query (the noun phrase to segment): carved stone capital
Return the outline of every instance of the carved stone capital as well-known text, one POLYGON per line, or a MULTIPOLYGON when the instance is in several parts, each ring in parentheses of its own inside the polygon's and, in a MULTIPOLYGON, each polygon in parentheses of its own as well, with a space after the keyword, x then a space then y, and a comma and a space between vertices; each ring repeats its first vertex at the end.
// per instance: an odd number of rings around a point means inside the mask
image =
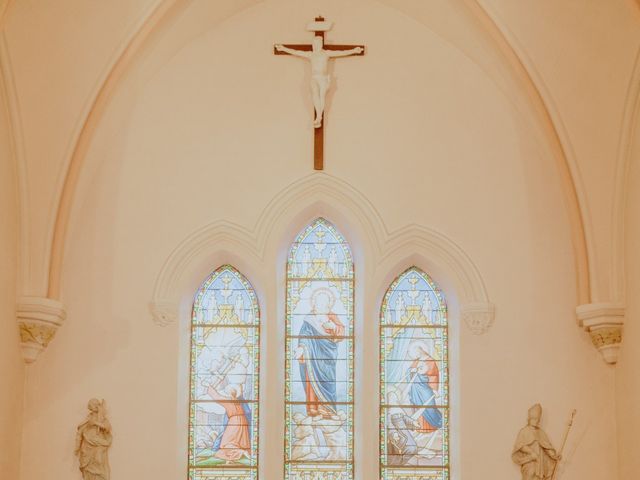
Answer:
POLYGON ((480 335, 487 333, 493 324, 495 317, 495 308, 493 304, 489 303, 467 303, 461 307, 461 315, 464 321, 473 334, 480 335))
POLYGON ((56 300, 42 297, 21 297, 18 302, 17 309, 17 319, 20 333, 22 354, 24 359, 27 364, 33 363, 41 352, 46 348, 63 322, 66 316, 66 312, 62 303, 56 300))
POLYGON ((579 323, 590 335, 594 347, 598 349, 607 363, 612 364, 616 364, 618 357, 619 349, 622 342, 622 336, 624 320, 624 306, 620 304, 608 303, 593 303, 578 306, 576 310, 579 323))
POLYGON ((178 308, 176 303, 168 300, 164 300, 160 301, 154 301, 149 304, 150 311, 154 322, 158 325, 164 327, 176 322, 178 317, 178 308))

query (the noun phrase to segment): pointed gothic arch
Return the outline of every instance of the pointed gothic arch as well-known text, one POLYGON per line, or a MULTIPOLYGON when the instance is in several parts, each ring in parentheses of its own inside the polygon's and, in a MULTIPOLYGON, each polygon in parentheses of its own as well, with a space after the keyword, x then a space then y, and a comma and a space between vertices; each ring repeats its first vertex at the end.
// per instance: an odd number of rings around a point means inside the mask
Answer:
POLYGON ((229 222, 219 221, 203 227, 189 235, 169 254, 156 279, 150 305, 154 321, 161 326, 175 321, 178 316, 178 307, 188 294, 195 272, 205 264, 212 251, 226 250, 238 253, 240 258, 253 259, 257 265, 263 265, 266 258, 283 257, 282 238, 290 238, 316 215, 338 220, 338 226, 347 228, 347 237, 353 237, 359 244, 370 265, 375 266, 372 277, 378 280, 411 255, 421 255, 439 274, 438 278, 442 285, 449 285, 451 292, 447 294, 456 299, 464 319, 474 333, 485 333, 493 322, 495 312, 480 271, 466 252, 454 241, 438 231, 419 225, 408 225, 398 230, 389 232, 377 210, 365 196, 346 182, 325 173, 315 173, 296 181, 273 198, 263 211, 252 229, 229 222))

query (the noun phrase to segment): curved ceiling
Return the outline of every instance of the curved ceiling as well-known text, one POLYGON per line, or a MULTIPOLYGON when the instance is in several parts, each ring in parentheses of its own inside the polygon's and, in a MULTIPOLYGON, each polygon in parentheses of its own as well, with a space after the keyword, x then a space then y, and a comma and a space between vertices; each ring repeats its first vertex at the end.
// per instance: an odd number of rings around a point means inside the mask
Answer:
MULTIPOLYGON (((482 1, 464 0, 436 4, 422 0, 380 1, 410 16, 461 49, 491 75, 496 83, 514 85, 521 94, 516 103, 531 114, 554 155, 564 187, 566 208, 571 226, 576 266, 579 303, 587 303, 616 293, 603 293, 609 286, 603 278, 611 275, 609 271, 600 271, 598 259, 604 257, 603 249, 611 247, 611 242, 603 240, 596 234, 604 228, 593 215, 591 206, 603 202, 614 204, 617 193, 613 191, 592 192, 583 180, 584 172, 599 171, 606 159, 581 158, 573 153, 580 150, 586 127, 578 136, 581 126, 578 121, 568 124, 574 117, 576 111, 598 117, 601 122, 622 123, 622 116, 615 118, 617 112, 595 112, 580 104, 556 107, 554 100, 563 92, 559 85, 574 78, 557 80, 549 74, 558 58, 553 51, 541 55, 539 46, 526 39, 550 35, 572 22, 579 26, 581 19, 565 18, 566 24, 555 22, 553 28, 540 21, 555 8, 551 2, 522 2, 517 10, 509 0, 482 1), (462 23, 466 28, 452 28, 452 22, 462 23), (525 29, 522 15, 530 17, 525 29), (531 52, 536 52, 536 63, 530 59, 531 52)), ((74 120, 68 129, 60 157, 55 159, 58 169, 47 199, 53 206, 51 213, 35 225, 35 215, 23 220, 31 230, 40 232, 47 240, 44 246, 23 242, 22 248, 30 251, 39 272, 27 272, 26 277, 41 275, 46 279, 33 289, 51 298, 59 298, 65 239, 76 186, 91 140, 110 101, 126 79, 126 74, 171 28, 197 0, 171 0, 141 1, 113 2, 110 20, 128 26, 103 37, 109 40, 101 47, 102 57, 96 59, 92 82, 85 79, 82 85, 85 96, 80 98, 74 120), (118 15, 126 15, 126 23, 118 15)), ((38 85, 21 84, 29 62, 41 62, 40 50, 21 49, 25 29, 34 27, 28 24, 30 2, 7 9, 11 0, 5 0, 0 6, 0 26, 5 11, 10 13, 4 34, 10 56, 23 60, 21 54, 32 55, 15 70, 17 90, 9 93, 18 97, 18 103, 39 100, 46 104, 46 99, 35 96, 38 85)), ((623 81, 629 82, 640 36, 626 31, 616 38, 617 44, 610 39, 603 39, 598 55, 606 55, 608 49, 616 48, 616 68, 623 71, 623 81), (624 53, 620 52, 622 40, 626 41, 624 53)), ((218 19, 226 18, 261 1, 257 0, 226 0, 217 2, 218 19)), ((25 131, 26 162, 32 172, 43 159, 29 158, 30 145, 38 139, 30 130, 31 124, 17 115, 11 120, 25 131)), ((609 4, 618 16, 624 15, 628 6, 623 0, 615 0, 609 4)), ((84 10, 94 24, 100 22, 99 12, 84 10)), ((616 102, 620 113, 624 108, 625 91, 616 102)), ((592 11, 582 23, 594 22, 597 11, 592 11)), ((37 188, 37 181, 31 180, 30 189, 37 188)), ((579 44, 564 45, 577 51, 579 44)), ((573 33, 584 35, 584 31, 577 27, 573 33)), ((70 78, 75 73, 71 70, 66 70, 70 78)), ((87 34, 86 30, 79 29, 78 34, 87 34)), ((22 265, 26 271, 35 267, 22 265)), ((592 95, 603 94, 593 90, 592 95)))

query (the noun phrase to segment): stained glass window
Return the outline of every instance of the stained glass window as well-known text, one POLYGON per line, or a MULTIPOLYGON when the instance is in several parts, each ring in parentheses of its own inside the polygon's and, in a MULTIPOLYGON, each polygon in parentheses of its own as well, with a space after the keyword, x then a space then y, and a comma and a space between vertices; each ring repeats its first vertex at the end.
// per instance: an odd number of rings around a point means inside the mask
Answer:
POLYGON ((189 480, 254 480, 258 478, 258 400, 260 312, 255 292, 247 280, 233 267, 227 265, 219 268, 207 278, 197 293, 193 307, 191 333, 189 456, 189 480))
POLYGON ((446 304, 441 292, 428 275, 413 266, 403 273, 391 284, 383 300, 380 319, 380 352, 381 372, 380 395, 380 450, 381 466, 380 479, 385 480, 449 480, 449 406, 448 377, 448 329, 446 304))
POLYGON ((285 480, 353 480, 353 347, 354 267, 349 246, 333 225, 320 217, 299 234, 290 250, 287 265, 286 317, 285 444, 285 480))

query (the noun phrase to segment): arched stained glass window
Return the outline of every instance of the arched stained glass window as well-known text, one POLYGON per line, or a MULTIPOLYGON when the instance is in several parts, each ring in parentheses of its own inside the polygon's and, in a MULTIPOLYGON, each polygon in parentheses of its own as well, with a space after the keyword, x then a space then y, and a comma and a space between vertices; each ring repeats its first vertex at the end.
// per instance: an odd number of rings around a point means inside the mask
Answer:
POLYGON ((286 314, 286 366, 285 480, 353 480, 353 343, 354 267, 349 246, 332 224, 321 218, 307 227, 296 239, 290 250, 287 265, 286 314))
POLYGON ((202 285, 196 296, 192 313, 191 338, 189 452, 189 480, 254 480, 258 478, 258 401, 260 312, 255 292, 244 276, 231 266, 225 265, 213 272, 202 285))
POLYGON ((391 284, 383 300, 380 319, 380 361, 381 365, 380 418, 381 431, 380 436, 381 480, 447 480, 449 476, 449 422, 448 361, 448 329, 446 304, 442 294, 429 276, 416 267, 412 267, 403 273, 391 284))

